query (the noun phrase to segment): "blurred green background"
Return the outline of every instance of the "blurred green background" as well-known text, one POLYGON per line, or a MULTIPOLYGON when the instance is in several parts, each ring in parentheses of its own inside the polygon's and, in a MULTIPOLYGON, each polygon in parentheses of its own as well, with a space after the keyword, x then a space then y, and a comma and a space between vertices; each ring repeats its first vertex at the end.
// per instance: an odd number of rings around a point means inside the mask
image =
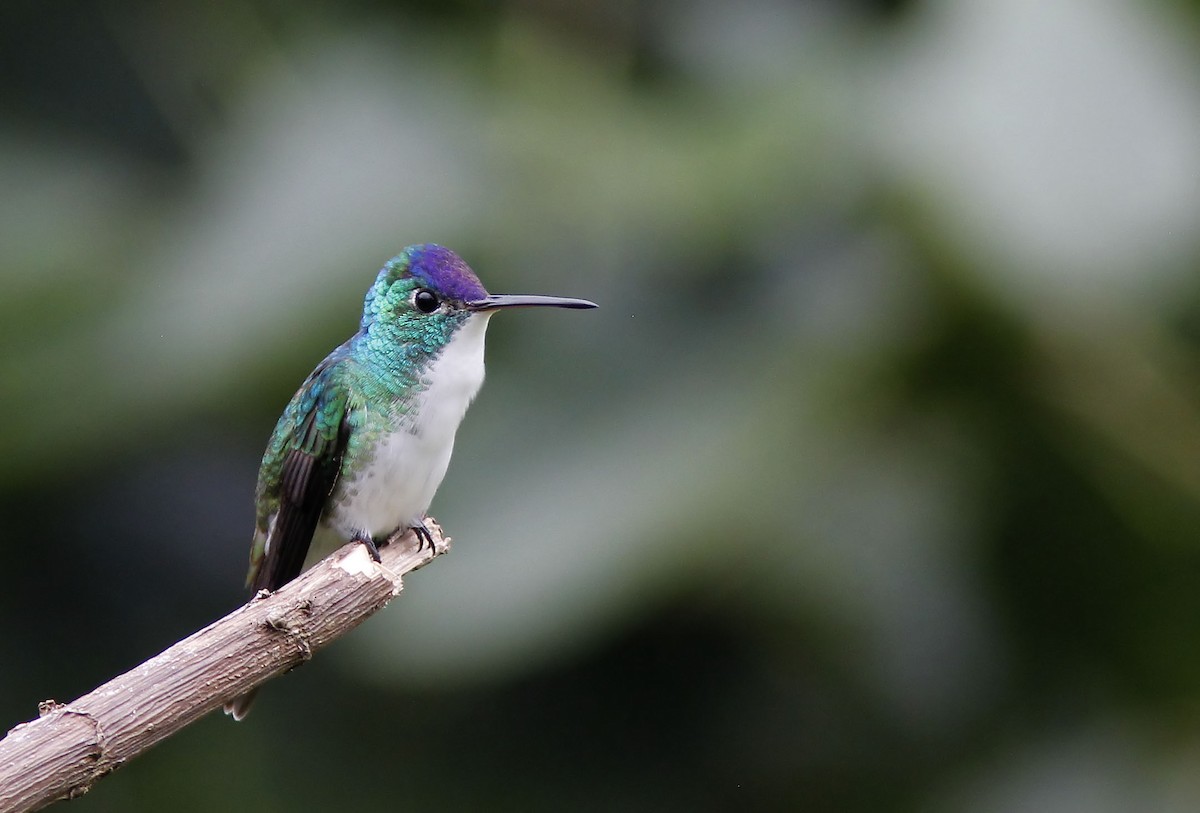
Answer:
POLYGON ((432 511, 456 542, 452 554, 408 580, 404 599, 267 691, 244 725, 213 714, 99 784, 73 811, 424 810, 1194 811, 1200 808, 1200 214, 1200 3, 1024 0, 350 2, 46 2, 6 2, 0 23, 0 388, 0 731, 35 715, 38 700, 76 698, 240 603, 258 459, 278 413, 310 368, 356 327, 362 296, 381 264, 407 243, 437 241, 461 252, 492 291, 587 296, 601 311, 500 315, 489 333, 489 380, 459 434, 457 453, 432 511))

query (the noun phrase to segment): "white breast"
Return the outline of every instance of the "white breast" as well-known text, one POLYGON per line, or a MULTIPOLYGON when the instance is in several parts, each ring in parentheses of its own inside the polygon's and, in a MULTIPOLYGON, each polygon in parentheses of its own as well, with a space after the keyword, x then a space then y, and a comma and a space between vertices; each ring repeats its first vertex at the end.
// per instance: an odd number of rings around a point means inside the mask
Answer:
POLYGON ((423 378, 427 385, 398 429, 382 438, 371 461, 354 481, 338 486, 343 496, 330 516, 324 517, 306 560, 306 567, 346 542, 359 530, 366 530, 379 542, 398 527, 408 528, 423 518, 448 468, 457 429, 484 379, 484 338, 490 312, 472 315, 427 370, 423 378))

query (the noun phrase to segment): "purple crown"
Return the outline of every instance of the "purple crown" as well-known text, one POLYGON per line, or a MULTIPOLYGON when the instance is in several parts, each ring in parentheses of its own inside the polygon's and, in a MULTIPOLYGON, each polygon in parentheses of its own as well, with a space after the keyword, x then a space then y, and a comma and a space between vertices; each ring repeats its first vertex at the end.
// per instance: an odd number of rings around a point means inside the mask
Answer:
POLYGON ((415 279, 444 298, 459 301, 473 301, 487 297, 487 292, 474 273, 459 256, 447 248, 433 244, 408 246, 386 263, 379 273, 375 282, 366 294, 360 329, 365 330, 377 318, 379 308, 393 284, 402 279, 415 279))
POLYGON ((423 244, 408 247, 385 265, 384 274, 391 270, 394 278, 405 273, 423 281, 426 286, 443 297, 460 301, 478 300, 488 295, 486 290, 470 267, 454 252, 442 246, 434 244, 423 244))

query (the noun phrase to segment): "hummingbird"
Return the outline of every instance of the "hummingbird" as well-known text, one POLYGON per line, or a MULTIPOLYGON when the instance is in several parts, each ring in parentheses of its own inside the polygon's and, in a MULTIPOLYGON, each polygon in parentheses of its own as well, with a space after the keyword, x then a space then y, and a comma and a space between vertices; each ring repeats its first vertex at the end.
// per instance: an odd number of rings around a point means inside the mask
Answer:
MULTIPOLYGON (((318 364, 286 406, 270 438, 261 463, 255 495, 256 517, 247 583, 253 592, 278 589, 349 540, 363 544, 377 562, 380 544, 411 529, 422 547, 433 542, 423 520, 449 465, 457 429, 484 380, 484 336, 491 316, 500 310, 521 307, 596 308, 591 301, 560 297, 489 294, 470 267, 453 251, 435 244, 408 246, 384 265, 365 297, 359 330, 318 364)), ((239 721, 248 713, 254 691, 225 703, 225 711, 239 721)))

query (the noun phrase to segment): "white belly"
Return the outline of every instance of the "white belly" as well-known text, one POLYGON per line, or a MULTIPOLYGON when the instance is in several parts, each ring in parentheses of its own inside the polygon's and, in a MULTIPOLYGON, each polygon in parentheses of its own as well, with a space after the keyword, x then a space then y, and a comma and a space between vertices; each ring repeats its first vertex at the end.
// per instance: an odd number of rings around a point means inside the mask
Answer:
POLYGON ((413 406, 395 429, 380 438, 371 462, 362 468, 352 481, 340 483, 337 492, 340 498, 322 519, 305 562, 306 568, 351 539, 357 531, 366 531, 379 543, 397 529, 408 529, 423 519, 447 470, 457 430, 484 377, 484 339, 489 313, 475 314, 458 331, 424 375, 425 388, 414 399, 413 406))

